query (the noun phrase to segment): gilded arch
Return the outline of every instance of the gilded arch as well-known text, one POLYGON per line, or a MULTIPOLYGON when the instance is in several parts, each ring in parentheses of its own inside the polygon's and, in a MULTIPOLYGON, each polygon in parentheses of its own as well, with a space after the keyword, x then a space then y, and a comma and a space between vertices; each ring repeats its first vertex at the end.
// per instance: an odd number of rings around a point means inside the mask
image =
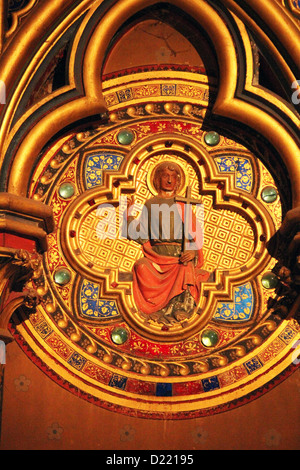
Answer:
MULTIPOLYGON (((85 91, 85 95, 74 100, 69 104, 62 105, 52 111, 31 131, 36 134, 28 134, 19 149, 15 160, 14 169, 17 165, 19 170, 12 171, 9 184, 9 190, 18 193, 21 189, 16 185, 22 168, 22 159, 31 158, 39 152, 47 142, 63 124, 67 126, 79 119, 105 112, 106 108, 101 96, 100 88, 98 84, 106 47, 113 33, 111 27, 115 32, 120 25, 139 9, 139 3, 120 2, 103 14, 100 2, 94 6, 79 29, 81 34, 89 20, 99 8, 101 17, 86 50, 82 70, 82 78, 85 91), (49 135, 45 128, 52 129, 49 135), (20 161, 18 157, 22 153, 20 161)), ((189 4, 188 9, 184 2, 170 2, 178 6, 204 25, 213 41, 217 52, 220 72, 220 86, 214 109, 215 114, 242 121, 259 132, 263 130, 264 136, 271 138, 274 145, 284 160, 291 174, 293 174, 294 196, 298 202, 297 190, 299 179, 299 169, 296 163, 299 150, 294 137, 289 135, 282 126, 271 117, 262 112, 258 113, 256 108, 247 103, 242 102, 234 97, 237 81, 237 65, 234 45, 227 27, 219 15, 207 4, 202 9, 202 3, 196 2, 189 4), (290 159, 289 155, 295 155, 294 159, 290 159)), ((272 17, 273 28, 279 39, 286 46, 287 41, 295 42, 294 47, 289 43, 289 50, 293 60, 297 65, 297 38, 299 34, 294 24, 280 6, 275 3, 266 7, 254 2, 253 7, 261 13, 263 20, 267 22, 268 18, 272 17), (287 37, 284 27, 285 17, 294 33, 287 37), (274 17, 279 21, 274 23, 274 17)), ((230 3, 230 7, 240 15, 244 22, 248 22, 269 46, 270 41, 249 16, 234 4, 230 3)), ((291 83, 296 80, 295 74, 277 51, 272 51, 291 83)), ((47 7, 43 6, 42 12, 48 19, 55 18, 55 12, 60 12, 60 4, 53 1, 53 6, 47 7)), ((74 16, 82 13, 83 5, 78 5, 79 13, 75 8, 68 18, 68 25, 74 20, 74 16)), ((3 80, 6 84, 10 82, 7 69, 5 66, 3 72, 3 80)), ((74 82, 72 68, 75 60, 72 56, 70 75, 71 87, 74 82)), ((33 39, 31 34, 23 37, 30 45, 33 39)), ((151 1, 140 5, 144 7, 158 3, 151 1)), ((3 150, 7 150, 10 140, 9 136, 3 150)), ((55 34, 62 30, 62 23, 55 34)), ((76 38, 74 47, 78 47, 76 38)), ((4 124, 3 131, 8 130, 4 124)))

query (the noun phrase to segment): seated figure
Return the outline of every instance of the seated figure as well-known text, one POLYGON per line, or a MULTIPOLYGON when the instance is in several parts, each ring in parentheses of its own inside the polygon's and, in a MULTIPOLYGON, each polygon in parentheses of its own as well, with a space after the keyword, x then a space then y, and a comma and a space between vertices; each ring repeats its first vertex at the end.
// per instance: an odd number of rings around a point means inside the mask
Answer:
POLYGON ((203 253, 202 248, 203 240, 202 231, 193 212, 190 208, 189 227, 184 227, 187 207, 183 202, 176 202, 176 195, 181 182, 181 174, 178 165, 172 162, 165 162, 158 165, 154 174, 153 185, 157 191, 157 195, 147 200, 138 219, 133 218, 130 214, 133 203, 133 199, 129 202, 127 212, 127 237, 138 242, 142 245, 143 257, 136 262, 133 268, 133 293, 136 305, 142 317, 151 320, 168 325, 189 318, 192 314, 199 300, 201 283, 208 280, 210 273, 201 269, 203 265, 203 253))

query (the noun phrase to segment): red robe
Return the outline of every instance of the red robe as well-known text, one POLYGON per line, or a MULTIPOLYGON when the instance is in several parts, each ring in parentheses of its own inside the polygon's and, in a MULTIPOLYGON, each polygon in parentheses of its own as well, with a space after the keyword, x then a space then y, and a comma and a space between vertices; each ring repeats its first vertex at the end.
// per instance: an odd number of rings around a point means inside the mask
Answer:
MULTIPOLYGON (((189 288, 190 292, 196 303, 200 300, 200 283, 208 280, 210 273, 202 270, 203 262, 203 257, 202 244, 197 246, 198 257, 196 267, 193 260, 184 265, 180 262, 178 257, 172 256, 163 256, 155 252, 152 248, 150 241, 148 241, 141 246, 145 257, 137 261, 133 268, 133 289, 134 297, 137 307, 146 314, 154 313, 160 310, 166 306, 172 298, 180 294, 189 288)), ((193 229, 197 226, 196 218, 193 216, 193 229)))

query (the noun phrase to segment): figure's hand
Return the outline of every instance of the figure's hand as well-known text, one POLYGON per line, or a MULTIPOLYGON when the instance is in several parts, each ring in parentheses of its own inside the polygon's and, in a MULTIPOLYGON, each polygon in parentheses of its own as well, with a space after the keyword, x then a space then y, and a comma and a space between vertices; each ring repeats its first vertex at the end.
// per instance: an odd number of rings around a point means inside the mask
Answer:
POLYGON ((196 256, 196 251, 194 250, 186 250, 180 257, 180 262, 184 264, 186 264, 188 262, 193 260, 196 256))

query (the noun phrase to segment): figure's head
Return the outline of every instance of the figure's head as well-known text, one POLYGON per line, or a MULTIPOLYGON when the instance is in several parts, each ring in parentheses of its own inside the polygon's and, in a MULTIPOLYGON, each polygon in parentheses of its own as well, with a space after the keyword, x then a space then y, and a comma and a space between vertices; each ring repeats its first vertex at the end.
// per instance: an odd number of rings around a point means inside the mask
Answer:
POLYGON ((179 166, 175 163, 171 162, 164 162, 159 164, 156 169, 154 175, 153 184, 155 188, 158 192, 164 191, 169 192, 175 195, 179 188, 181 180, 181 174, 179 166))

